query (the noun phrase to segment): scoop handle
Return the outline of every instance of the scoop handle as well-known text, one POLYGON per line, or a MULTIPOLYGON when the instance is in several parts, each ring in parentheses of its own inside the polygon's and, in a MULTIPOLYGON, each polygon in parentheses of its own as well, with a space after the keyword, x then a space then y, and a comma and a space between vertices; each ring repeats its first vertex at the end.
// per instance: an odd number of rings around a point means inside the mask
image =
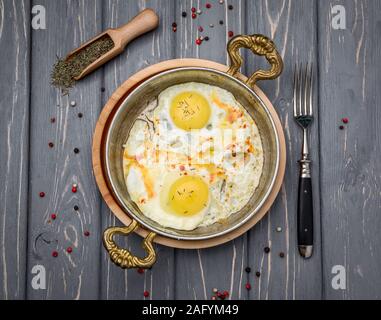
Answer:
POLYGON ((151 9, 146 9, 142 11, 130 21, 126 24, 121 27, 114 29, 115 33, 113 41, 120 41, 120 45, 124 48, 129 42, 143 34, 149 32, 157 27, 159 22, 159 18, 155 11, 151 9))

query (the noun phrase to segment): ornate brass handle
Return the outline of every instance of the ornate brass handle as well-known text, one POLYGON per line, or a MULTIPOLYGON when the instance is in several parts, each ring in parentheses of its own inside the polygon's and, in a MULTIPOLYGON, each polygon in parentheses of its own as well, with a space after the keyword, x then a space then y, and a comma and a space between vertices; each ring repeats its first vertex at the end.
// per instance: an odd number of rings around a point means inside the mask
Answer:
POLYGON ((115 234, 119 234, 127 236, 138 228, 138 223, 134 219, 129 226, 125 227, 112 227, 105 230, 103 237, 103 243, 109 254, 111 259, 114 263, 122 268, 150 268, 156 261, 156 253, 153 247, 153 240, 156 235, 157 234, 151 231, 143 241, 142 245, 147 254, 146 258, 139 258, 131 254, 128 250, 121 248, 115 243, 114 238, 115 234))
POLYGON ((239 49, 243 47, 251 50, 255 54, 266 57, 271 66, 271 70, 259 70, 253 73, 250 78, 246 82, 248 86, 253 87, 258 80, 274 79, 280 75, 283 69, 283 62, 281 57, 277 51, 274 43, 268 38, 262 35, 256 34, 252 35, 239 35, 233 38, 229 41, 227 50, 231 61, 231 65, 228 71, 228 74, 235 76, 241 66, 243 60, 239 53, 239 49))

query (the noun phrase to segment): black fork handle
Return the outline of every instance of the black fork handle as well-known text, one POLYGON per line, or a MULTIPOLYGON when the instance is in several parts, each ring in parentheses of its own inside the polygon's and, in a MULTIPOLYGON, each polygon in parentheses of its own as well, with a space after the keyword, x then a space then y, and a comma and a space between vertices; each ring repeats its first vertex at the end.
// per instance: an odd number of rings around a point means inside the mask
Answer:
MULTIPOLYGON (((310 258, 312 256, 313 248, 313 205, 312 186, 312 182, 311 177, 309 171, 306 175, 305 168, 305 162, 302 161, 301 165, 302 167, 299 182, 298 200, 297 219, 298 245, 299 251, 302 257, 306 258, 310 258)), ((307 165, 309 170, 309 162, 307 165)))

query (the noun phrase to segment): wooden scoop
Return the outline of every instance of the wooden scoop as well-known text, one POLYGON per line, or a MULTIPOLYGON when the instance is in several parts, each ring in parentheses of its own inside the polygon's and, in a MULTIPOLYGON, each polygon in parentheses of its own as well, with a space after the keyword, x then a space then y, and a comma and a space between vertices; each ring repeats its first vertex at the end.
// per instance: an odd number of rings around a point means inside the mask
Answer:
POLYGON ((151 9, 145 9, 136 16, 129 22, 120 28, 114 29, 109 29, 87 42, 77 49, 71 52, 66 58, 66 60, 77 53, 85 47, 107 34, 114 42, 114 47, 109 51, 85 68, 79 76, 75 77, 77 81, 84 77, 113 58, 121 53, 129 42, 143 34, 154 29, 158 26, 159 19, 156 13, 151 9))

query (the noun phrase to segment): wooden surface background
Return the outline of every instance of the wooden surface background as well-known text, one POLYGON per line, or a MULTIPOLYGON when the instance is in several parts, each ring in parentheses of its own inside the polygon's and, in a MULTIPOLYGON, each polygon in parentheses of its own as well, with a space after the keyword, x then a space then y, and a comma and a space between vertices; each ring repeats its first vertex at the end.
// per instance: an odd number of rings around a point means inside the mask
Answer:
MULTIPOLYGON (((232 299, 381 299, 381 236, 380 120, 381 83, 381 0, 230 0, 221 5, 215 0, 210 0, 213 9, 205 10, 206 1, 40 0, 0 0, 0 274, 0 299, 143 299, 143 290, 149 290, 153 299, 209 299, 214 287, 229 291, 232 299), (228 64, 225 48, 229 29, 236 34, 262 33, 274 39, 284 59, 285 71, 279 80, 259 84, 278 110, 285 130, 288 155, 284 185, 270 213, 247 234, 227 244, 212 249, 187 251, 158 246, 158 261, 154 268, 142 275, 133 270, 123 271, 112 264, 101 244, 100 235, 106 227, 118 224, 100 197, 92 174, 91 161, 91 144, 93 129, 102 107, 115 89, 136 71, 159 61, 177 57, 198 57, 228 64), (145 7, 155 8, 160 16, 160 28, 132 42, 123 54, 81 82, 65 97, 49 85, 49 74, 57 55, 62 56, 103 30, 123 24, 145 7), (299 257, 296 246, 296 207, 298 167, 301 145, 301 132, 292 119, 292 72, 295 62, 314 62, 316 74, 314 102, 317 116, 311 134, 315 220, 315 254, 308 262, 299 257), (46 7, 46 30, 32 30, 31 25, 31 10, 36 4, 46 7), (47 290, 34 290, 31 285, 34 265, 42 265, 46 268, 47 290), (332 7, 339 4, 346 8, 346 30, 332 29, 332 7), (346 271, 346 290, 336 290, 331 286, 334 265, 343 265, 346 271), (211 39, 200 46, 195 45, 198 24, 211 39), (191 6, 202 7, 203 12, 195 21, 190 18, 191 6), (350 122, 343 131, 338 129, 342 117, 348 117, 350 122), (70 189, 73 183, 78 183, 78 192, 73 194, 70 189), (175 20, 178 24, 177 33, 172 32, 171 25, 175 20), (251 282, 252 291, 245 290, 246 282, 251 282), (68 246, 74 247, 72 255, 65 252, 68 246), (58 217, 53 223, 49 217, 54 212, 58 217), (181 11, 188 11, 188 18, 181 18, 181 11), (78 103, 75 108, 68 106, 73 99, 78 103), (55 249, 60 254, 56 259, 51 256, 55 249), (249 275, 244 271, 248 265, 253 270, 249 275), (265 246, 272 248, 268 255, 263 250, 265 246), (47 193, 43 199, 38 196, 41 191, 47 193), (79 155, 72 152, 75 147, 80 149, 79 155), (261 271, 260 279, 255 276, 255 271, 261 271), (54 142, 54 148, 48 148, 48 142, 54 142), (283 228, 282 233, 275 232, 278 226, 283 228), (286 253, 283 259, 278 256, 280 252, 286 253), (83 236, 88 229, 90 237, 83 236), (83 119, 76 115, 83 112, 83 119)), ((263 61, 246 52, 243 73, 247 74, 263 65, 263 61)), ((140 253, 140 237, 133 236, 120 243, 140 253)))

